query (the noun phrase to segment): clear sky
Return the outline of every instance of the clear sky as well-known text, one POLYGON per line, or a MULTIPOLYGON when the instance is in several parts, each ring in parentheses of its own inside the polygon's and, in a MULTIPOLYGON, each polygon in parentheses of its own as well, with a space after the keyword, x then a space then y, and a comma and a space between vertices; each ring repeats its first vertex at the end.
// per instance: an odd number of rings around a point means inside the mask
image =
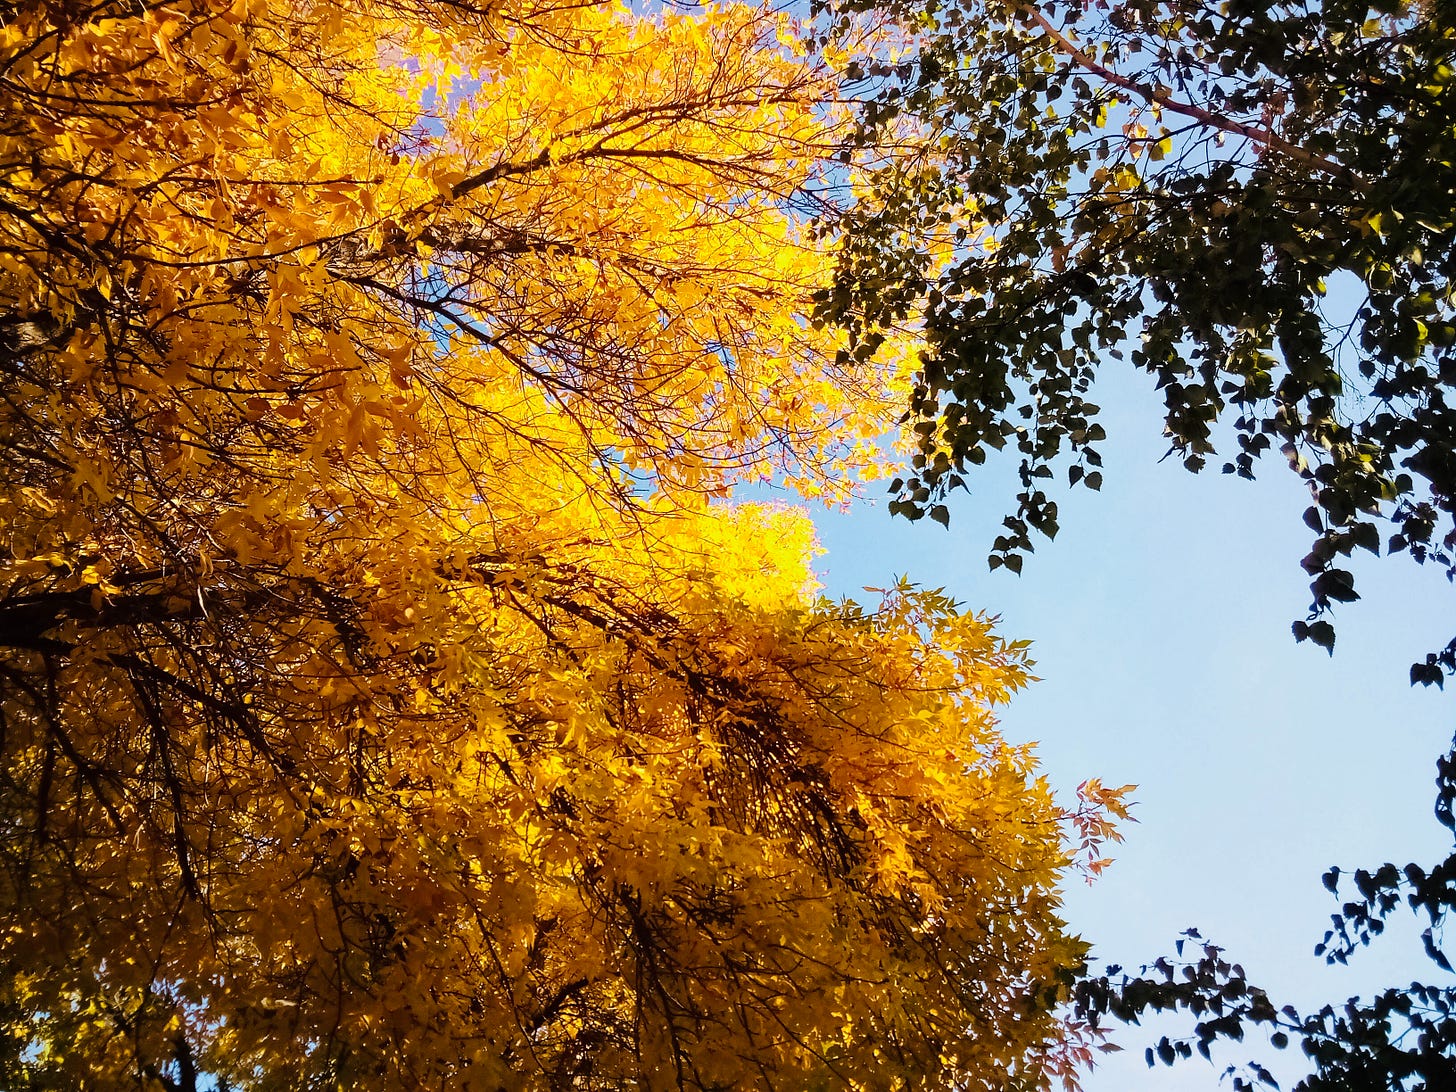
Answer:
MULTIPOLYGON (((1002 726, 1012 738, 1038 740, 1045 772, 1068 800, 1083 777, 1139 784, 1134 824, 1101 881, 1068 891, 1067 917, 1100 959, 1135 965, 1169 953, 1180 930, 1196 925, 1281 1003, 1311 1007, 1442 973, 1421 955, 1416 927, 1389 933, 1342 970, 1311 955, 1337 905, 1319 881, 1326 868, 1441 860, 1450 847, 1432 813, 1434 764, 1456 731, 1456 693, 1410 688, 1407 666, 1456 634, 1456 593, 1435 568, 1419 568, 1405 556, 1356 564, 1362 601, 1339 608, 1335 656, 1293 641, 1288 627, 1308 609, 1307 579, 1298 564, 1313 537, 1300 520, 1308 495, 1276 452, 1254 484, 1209 469, 1194 477, 1174 458, 1161 464, 1160 401, 1147 378, 1118 365, 1098 387, 1109 435, 1103 492, 1069 491, 1060 499, 1062 531, 1054 543, 1038 544, 1021 577, 987 570, 985 555, 1015 491, 1010 467, 989 469, 953 500, 951 528, 888 517, 883 503, 815 516, 826 552, 817 565, 828 594, 859 596, 903 573, 926 586, 941 586, 970 608, 998 614, 1003 635, 1031 638, 1041 680, 1002 710, 1002 726)), ((1127 1051, 1111 1055, 1087 1083, 1090 1092, 1216 1089, 1222 1069, 1198 1059, 1149 1072, 1142 1058, 1151 1036, 1123 1029, 1115 1037, 1127 1051)), ((1280 1078, 1304 1073, 1266 1045, 1257 1053, 1280 1078)))

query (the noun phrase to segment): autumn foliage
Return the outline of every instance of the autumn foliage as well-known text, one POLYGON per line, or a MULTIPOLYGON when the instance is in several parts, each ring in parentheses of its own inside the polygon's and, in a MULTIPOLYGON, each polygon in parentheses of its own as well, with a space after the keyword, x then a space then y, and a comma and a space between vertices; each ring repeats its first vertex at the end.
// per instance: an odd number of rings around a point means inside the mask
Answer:
POLYGON ((1027 750, 1002 741, 987 710, 1026 680, 1024 653, 940 596, 901 585, 868 608, 816 599, 804 516, 724 499, 733 483, 771 478, 806 495, 844 496, 904 396, 892 338, 877 360, 857 360, 806 318, 833 261, 801 224, 834 184, 833 71, 798 54, 781 18, 744 6, 646 17, 612 4, 176 0, 173 4, 24 2, 0 17, 0 1071, 12 1088, 426 1088, 1006 1087, 1059 1075, 1080 1048, 1051 1012, 1083 950, 1056 917, 1065 825, 1027 750))

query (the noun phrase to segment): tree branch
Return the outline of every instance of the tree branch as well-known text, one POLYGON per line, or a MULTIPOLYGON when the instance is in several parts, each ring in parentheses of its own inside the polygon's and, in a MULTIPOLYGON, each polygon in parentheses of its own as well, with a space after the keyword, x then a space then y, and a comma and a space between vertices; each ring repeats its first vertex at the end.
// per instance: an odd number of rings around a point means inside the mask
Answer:
POLYGON ((1266 127, 1249 125, 1191 104, 1176 101, 1169 91, 1144 86, 1098 62, 1064 35, 1033 5, 1022 9, 1060 49, 1082 67, 1105 81, 1163 109, 1191 118, 1204 125, 1232 135, 1243 137, 1302 165, 1339 181, 1362 193, 1369 193, 1371 183, 1345 165, 1287 141, 1266 127))

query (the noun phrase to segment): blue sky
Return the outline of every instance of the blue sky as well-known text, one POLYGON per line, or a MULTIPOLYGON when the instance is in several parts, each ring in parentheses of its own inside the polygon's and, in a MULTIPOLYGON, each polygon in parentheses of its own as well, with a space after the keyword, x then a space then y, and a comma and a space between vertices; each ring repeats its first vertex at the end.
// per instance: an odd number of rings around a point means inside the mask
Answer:
MULTIPOLYGON (((903 573, 927 586, 943 586, 968 607, 1000 615, 1004 635, 1031 639, 1041 681, 1015 698, 1000 718, 1008 736, 1040 741, 1040 756, 1053 785, 1068 796, 1085 776, 1138 784, 1136 817, 1104 878, 1068 891, 1067 916, 1101 959, 1136 965, 1166 954, 1182 928, 1197 926, 1282 1002, 1310 1007, 1441 973, 1421 955, 1417 928, 1398 929, 1344 968, 1330 968, 1311 954, 1338 905, 1319 883, 1325 868, 1440 860, 1450 848, 1432 814, 1434 763, 1456 731, 1455 694, 1409 687, 1408 665, 1456 633, 1456 594, 1440 572, 1400 557, 1359 561, 1355 569, 1362 601, 1339 608, 1335 656, 1293 641, 1288 627, 1308 606, 1307 578, 1298 566, 1312 535, 1300 520, 1308 495, 1277 454, 1253 483, 1211 472, 1191 476, 1175 458, 1161 464, 1160 403, 1148 378, 1118 364, 1098 384, 1109 437, 1102 493, 1078 489, 1060 497, 1063 529, 1054 543, 1039 544, 1022 577, 987 570, 985 556, 1014 492, 1012 468, 987 467, 952 504, 951 529, 889 517, 882 503, 815 515, 825 553, 817 566, 829 594, 859 596, 903 573)), ((1173 1069, 1147 1070, 1142 1051, 1152 1037, 1133 1030, 1116 1035, 1127 1051, 1111 1055, 1087 1083, 1088 1092, 1216 1089, 1222 1069, 1196 1058, 1173 1069)), ((1303 1071, 1266 1048, 1258 1052, 1286 1087, 1303 1071)))

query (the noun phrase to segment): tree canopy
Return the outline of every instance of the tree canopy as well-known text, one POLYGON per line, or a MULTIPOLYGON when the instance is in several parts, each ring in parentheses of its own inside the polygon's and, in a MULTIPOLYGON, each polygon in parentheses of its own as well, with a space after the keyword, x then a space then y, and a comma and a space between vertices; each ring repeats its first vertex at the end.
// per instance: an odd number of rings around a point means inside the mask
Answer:
MULTIPOLYGON (((821 295, 821 314, 848 327, 865 353, 876 351, 885 321, 914 316, 928 339, 909 409, 921 450, 893 490, 898 513, 948 519, 945 496, 994 451, 1012 447, 1019 459, 1020 491, 989 561, 1019 572, 1036 532, 1054 536, 1059 524, 1052 480, 1099 489, 1103 427, 1092 395, 1097 370, 1121 359, 1153 376, 1167 406, 1161 425, 1183 464, 1250 476, 1264 453, 1278 450, 1309 486, 1311 610, 1294 635, 1332 649, 1331 606, 1358 598, 1346 559, 1358 550, 1403 552, 1456 574, 1456 417, 1447 394, 1456 374, 1451 274, 1456 267, 1456 24, 1450 4, 1378 0, 1048 2, 839 0, 822 5, 820 31, 830 41, 870 9, 894 14, 901 28, 896 47, 846 67, 847 93, 861 100, 859 144, 910 131, 927 151, 918 160, 888 163, 851 217, 837 282, 821 295)), ((1413 666, 1412 681, 1437 682, 1456 667, 1456 643, 1413 666)))
MULTIPOLYGON (((1293 635, 1334 650, 1333 606, 1359 598, 1347 559, 1358 551, 1405 553, 1456 578, 1456 301, 1456 5, 1420 0, 1141 0, 1018 2, 991 0, 827 0, 817 5, 816 41, 833 42, 873 11, 894 17, 892 45, 845 65, 845 95, 858 103, 855 149, 912 143, 920 156, 885 160, 844 217, 836 282, 819 293, 819 318, 847 329, 854 353, 871 356, 894 323, 918 323, 926 339, 905 419, 920 448, 891 489, 895 513, 949 521, 949 494, 1003 448, 1015 452, 1021 486, 989 564, 1019 572, 1037 534, 1058 533, 1054 480, 1100 489, 1104 431, 1094 393, 1099 369, 1129 366, 1151 375, 1165 402, 1159 425, 1185 466, 1253 477, 1262 455, 1276 450, 1309 488, 1311 606, 1293 635)), ((1310 1066, 1297 1088, 1313 1092, 1404 1092, 1451 1087, 1456 1078, 1456 1000, 1442 931, 1456 902, 1456 857, 1326 874, 1326 887, 1345 897, 1317 954, 1341 963, 1378 936, 1403 905, 1424 919, 1423 941, 1438 977, 1302 1014, 1249 982, 1237 962, 1195 933, 1134 975, 1115 967, 1077 982, 1076 1011, 1095 1023, 1178 1009, 1195 1017, 1191 1035, 1164 1038, 1147 1051, 1148 1063, 1173 1063, 1262 1029, 1277 1048, 1297 1044, 1310 1066)), ((1456 640, 1411 666, 1412 683, 1438 684, 1456 668, 1456 640)), ((1450 829, 1456 750, 1439 760, 1436 816, 1450 829)), ((1232 1072, 1235 1089, 1278 1084, 1259 1063, 1232 1072)))
POLYGON ((783 18, 744 6, 644 17, 625 6, 536 1, 36 3, 0 15, 0 1074, 10 1088, 337 1088, 999 1087, 1048 1082, 1087 1054, 1077 1030, 1052 1015, 1085 951, 1056 915, 1071 852, 1096 853, 1122 797, 1092 782, 1073 816, 1055 806, 1027 748, 1003 741, 988 710, 1026 680, 1025 652, 939 594, 899 585, 869 607, 815 598, 807 522, 789 511, 721 501, 732 482, 772 477, 808 495, 837 495, 878 457, 877 440, 907 390, 896 344, 858 353, 808 317, 834 263, 803 226, 848 121, 832 107, 836 73, 800 53, 783 18))

